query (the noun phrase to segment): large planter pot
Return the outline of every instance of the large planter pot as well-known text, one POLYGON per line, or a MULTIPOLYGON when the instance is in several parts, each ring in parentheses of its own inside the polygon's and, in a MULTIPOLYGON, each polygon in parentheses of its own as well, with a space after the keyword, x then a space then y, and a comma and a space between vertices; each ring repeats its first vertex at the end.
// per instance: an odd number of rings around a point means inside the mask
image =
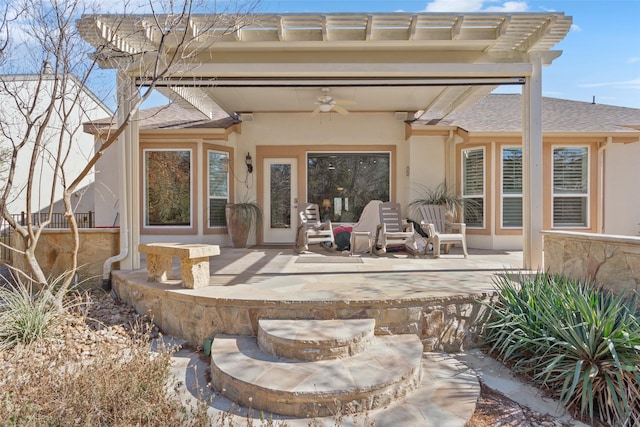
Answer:
POLYGON ((228 203, 225 207, 225 213, 228 233, 234 248, 246 248, 247 244, 248 234, 253 224, 258 222, 261 216, 260 209, 255 203, 237 203, 239 204, 228 203))

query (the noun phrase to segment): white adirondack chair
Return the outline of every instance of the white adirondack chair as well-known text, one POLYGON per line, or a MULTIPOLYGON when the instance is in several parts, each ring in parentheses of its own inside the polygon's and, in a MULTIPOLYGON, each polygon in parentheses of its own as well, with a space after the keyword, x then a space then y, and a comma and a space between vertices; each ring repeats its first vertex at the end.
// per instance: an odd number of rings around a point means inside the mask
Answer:
MULTIPOLYGON (((403 224, 401 213, 401 208, 399 203, 384 202, 379 205, 380 223, 376 230, 376 235, 374 244, 374 248, 378 248, 376 254, 385 254, 388 247, 403 246, 410 243, 410 240, 414 238, 414 231, 413 224, 403 224)), ((416 250, 415 240, 413 243, 414 250, 416 250)))
POLYGON ((296 252, 308 251, 308 244, 318 244, 326 242, 331 243, 331 248, 335 249, 335 243, 331 221, 321 221, 321 217, 318 204, 304 203, 299 205, 298 212, 300 221, 297 232, 296 241, 294 248, 296 252))
POLYGON ((454 223, 449 221, 446 217, 447 207, 443 205, 420 205, 419 209, 423 218, 421 222, 422 227, 429 237, 425 249, 427 253, 430 243, 433 247, 434 255, 436 258, 440 256, 440 245, 445 244, 444 253, 448 254, 450 246, 456 243, 460 243, 463 249, 464 257, 468 257, 466 242, 466 223, 454 223))

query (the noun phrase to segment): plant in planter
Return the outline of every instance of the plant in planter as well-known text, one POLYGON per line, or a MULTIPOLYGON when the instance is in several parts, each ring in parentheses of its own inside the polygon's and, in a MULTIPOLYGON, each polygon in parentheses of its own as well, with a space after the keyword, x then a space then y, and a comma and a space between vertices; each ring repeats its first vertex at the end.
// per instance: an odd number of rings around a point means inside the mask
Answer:
POLYGON ((257 227, 262 219, 262 212, 260 206, 254 202, 241 202, 239 203, 228 203, 225 207, 225 214, 228 233, 234 248, 245 248, 247 244, 248 233, 253 225, 257 227))
POLYGON ((412 208, 416 208, 422 205, 443 205, 447 207, 447 213, 449 221, 455 221, 459 210, 464 206, 464 200, 449 190, 444 182, 433 188, 423 187, 421 197, 410 202, 409 206, 412 208))

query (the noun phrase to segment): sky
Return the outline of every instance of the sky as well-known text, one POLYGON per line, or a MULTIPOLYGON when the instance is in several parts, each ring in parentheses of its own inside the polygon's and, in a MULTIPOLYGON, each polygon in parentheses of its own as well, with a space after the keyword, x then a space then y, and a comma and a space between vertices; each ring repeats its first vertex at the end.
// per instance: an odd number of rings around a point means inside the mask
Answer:
MULTIPOLYGON (((543 96, 590 102, 595 98, 596 103, 636 108, 640 108, 640 18, 640 0, 487 0, 326 0, 262 0, 257 12, 271 13, 330 12, 500 12, 561 12, 573 18, 573 26, 563 41, 552 49, 564 51, 549 67, 543 67, 542 87, 543 96)), ((499 92, 514 92, 512 88, 498 88, 499 92)))

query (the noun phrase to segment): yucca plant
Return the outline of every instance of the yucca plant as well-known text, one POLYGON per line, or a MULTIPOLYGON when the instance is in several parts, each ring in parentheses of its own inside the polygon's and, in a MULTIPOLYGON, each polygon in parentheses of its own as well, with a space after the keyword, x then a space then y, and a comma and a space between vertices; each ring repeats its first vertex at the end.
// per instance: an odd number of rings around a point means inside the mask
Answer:
POLYGON ((0 278, 4 283, 0 285, 0 351, 6 350, 19 344, 28 345, 49 335, 68 307, 63 301, 63 290, 58 285, 58 283, 65 275, 53 280, 48 288, 34 290, 33 286, 20 280, 9 281, 4 278, 0 278))
POLYGON ((27 345, 45 336, 49 330, 56 316, 56 311, 51 301, 44 295, 32 295, 25 286, 19 286, 14 289, 0 287, 0 352, 21 343, 27 345))
POLYGON ((539 274, 532 277, 499 276, 494 280, 498 293, 497 300, 490 306, 484 321, 484 337, 492 353, 519 373, 529 378, 561 399, 566 407, 593 421, 598 420, 609 425, 633 426, 640 424, 640 325, 637 294, 617 295, 588 283, 579 282, 562 277, 539 274))

